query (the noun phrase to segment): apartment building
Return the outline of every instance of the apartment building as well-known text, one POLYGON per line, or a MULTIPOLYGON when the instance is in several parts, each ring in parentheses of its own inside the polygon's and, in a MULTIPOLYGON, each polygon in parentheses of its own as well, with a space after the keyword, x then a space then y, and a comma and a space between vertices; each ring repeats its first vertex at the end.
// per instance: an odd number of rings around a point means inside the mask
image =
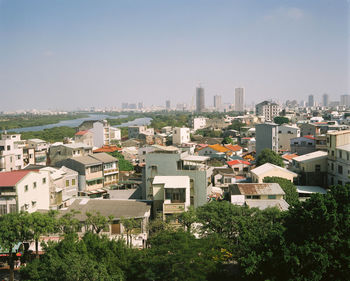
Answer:
POLYGON ((349 178, 350 172, 350 129, 345 131, 339 131, 331 132, 327 133, 328 171, 328 185, 334 185, 338 184, 342 185, 346 184, 350 182, 349 178))
POLYGON ((314 136, 310 135, 308 136, 306 136, 294 138, 290 139, 290 141, 291 153, 295 153, 299 155, 302 155, 310 153, 316 151, 316 140, 314 136))
POLYGON ((190 130, 189 128, 185 128, 175 127, 173 131, 172 142, 175 145, 180 145, 184 143, 189 143, 190 141, 190 130))
POLYGON ((9 134, 5 133, 1 135, 0 146, 0 172, 5 171, 10 171, 19 170, 23 168, 23 153, 24 141, 21 141, 21 134, 9 134))
POLYGON ((86 156, 92 154, 92 147, 84 144, 85 143, 75 143, 73 144, 64 144, 52 145, 49 149, 48 161, 49 165, 54 166, 56 165, 56 163, 69 158, 73 157, 81 157, 86 156))
POLYGON ((49 210, 50 201, 49 184, 49 171, 43 171, 19 170, 20 171, 0 172, 0 215, 15 212, 26 211, 30 213, 39 210, 49 210))
POLYGON ((211 184, 211 176, 213 171, 212 167, 207 166, 208 157, 190 155, 188 152, 181 152, 181 150, 175 147, 166 147, 160 148, 161 147, 150 153, 146 154, 146 164, 143 175, 143 198, 149 200, 153 200, 153 190, 152 185, 153 181, 156 176, 188 176, 190 179, 190 205, 196 207, 203 205, 207 202, 207 189, 211 184))
POLYGON ((274 123, 265 123, 261 124, 257 124, 255 125, 256 133, 256 154, 259 155, 259 154, 262 150, 266 148, 270 149, 275 152, 278 153, 279 144, 278 137, 278 125, 274 123))
POLYGON ((266 121, 273 121, 274 117, 279 116, 280 110, 281 112, 280 106, 276 103, 271 102, 267 101, 264 101, 256 105, 256 115, 259 116, 264 116, 266 121))
POLYGON ((92 147, 94 146, 94 142, 93 133, 89 130, 82 130, 84 131, 79 131, 75 134, 74 139, 75 143, 82 143, 86 145, 86 146, 90 146, 92 147))
POLYGON ((141 134, 154 135, 154 129, 152 128, 147 128, 147 126, 132 126, 128 127, 128 138, 130 139, 137 138, 135 139, 139 138, 140 133, 141 134))
MULTIPOLYGON (((164 220, 171 222, 176 223, 177 221, 176 215, 185 211, 187 211, 190 206, 190 180, 189 176, 155 176, 152 183, 153 197, 153 210, 160 212, 160 209, 164 220)), ((157 213, 154 213, 154 217, 156 217, 157 213)))
POLYGON ((279 150, 282 151, 289 151, 291 150, 290 145, 290 140, 297 137, 300 137, 300 129, 296 125, 292 125, 294 126, 284 124, 279 126, 278 127, 278 138, 279 150))

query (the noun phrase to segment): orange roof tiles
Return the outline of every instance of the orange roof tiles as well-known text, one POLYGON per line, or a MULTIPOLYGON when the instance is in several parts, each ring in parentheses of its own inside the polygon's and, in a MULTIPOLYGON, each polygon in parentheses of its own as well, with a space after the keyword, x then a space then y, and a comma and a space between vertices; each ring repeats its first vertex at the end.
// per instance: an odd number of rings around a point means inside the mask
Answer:
POLYGON ((299 155, 295 153, 293 154, 288 154, 282 155, 282 158, 288 160, 292 160, 294 158, 299 156, 299 155))
POLYGON ((226 162, 229 166, 233 166, 238 164, 251 165, 251 163, 247 161, 236 159, 238 160, 234 160, 226 162))
POLYGON ((208 147, 212 148, 214 150, 219 152, 223 152, 225 153, 231 150, 219 144, 215 144, 213 145, 208 145, 208 147))
POLYGON ((225 147, 232 151, 234 151, 234 152, 242 150, 242 147, 238 145, 233 145, 227 144, 229 145, 225 145, 225 147))
POLYGON ((93 151, 94 153, 97 152, 104 152, 109 153, 107 152, 121 151, 122 149, 116 146, 112 145, 106 145, 93 151))
POLYGON ((75 134, 75 135, 79 136, 77 135, 84 135, 90 131, 86 130, 82 130, 84 131, 80 131, 75 134))

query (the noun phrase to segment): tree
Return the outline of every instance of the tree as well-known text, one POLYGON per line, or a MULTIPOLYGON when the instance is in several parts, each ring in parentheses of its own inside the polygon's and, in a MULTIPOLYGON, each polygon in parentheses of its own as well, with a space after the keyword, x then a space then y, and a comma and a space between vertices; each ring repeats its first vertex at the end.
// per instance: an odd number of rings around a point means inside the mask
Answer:
POLYGON ((114 217, 112 215, 107 217, 101 215, 100 212, 90 213, 91 212, 86 212, 86 217, 85 224, 89 230, 90 228, 92 232, 98 234, 105 229, 109 227, 109 226, 112 222, 114 217))
POLYGON ((130 247, 132 247, 132 231, 136 228, 140 227, 140 223, 142 223, 138 220, 133 218, 126 218, 122 217, 121 220, 121 222, 127 235, 127 245, 130 247))
POLYGON ((284 178, 278 177, 265 177, 263 180, 263 182, 268 183, 278 183, 285 193, 286 195, 286 202, 290 205, 294 205, 299 204, 299 196, 295 185, 290 181, 284 178))
POLYGON ((120 153, 116 151, 115 152, 107 153, 114 157, 118 159, 119 170, 122 171, 132 171, 134 168, 132 164, 124 158, 124 156, 120 153))
POLYGON ((81 225, 80 221, 74 216, 80 213, 79 211, 71 210, 71 211, 64 214, 60 217, 57 219, 55 227, 57 232, 61 233, 65 235, 72 234, 74 234, 80 230, 81 225))
POLYGON ((36 258, 39 258, 38 248, 39 240, 42 235, 55 232, 55 225, 56 221, 55 217, 55 213, 51 212, 47 213, 43 213, 35 212, 30 214, 29 214, 28 218, 29 228, 32 234, 35 244, 36 258))
POLYGON ((9 275, 10 281, 14 281, 14 262, 17 257, 14 251, 15 246, 19 243, 30 240, 32 237, 29 228, 29 224, 28 213, 20 212, 22 213, 11 213, 0 216, 0 247, 3 249, 8 251, 7 261, 10 267, 10 271, 9 275))
POLYGON ((222 144, 234 144, 234 140, 233 142, 232 138, 228 137, 225 137, 222 142, 222 144))
POLYGON ((179 222, 180 222, 182 226, 184 226, 187 231, 187 232, 191 232, 192 226, 198 219, 196 213, 196 211, 193 206, 190 206, 188 210, 182 213, 178 216, 179 222))
POLYGON ((290 120, 289 119, 289 118, 281 116, 278 116, 274 117, 274 122, 279 125, 286 124, 288 124, 290 120))
POLYGON ((284 166, 283 158, 275 152, 270 149, 266 148, 260 152, 260 153, 257 158, 257 166, 260 166, 266 163, 270 163, 281 167, 285 167, 284 166))

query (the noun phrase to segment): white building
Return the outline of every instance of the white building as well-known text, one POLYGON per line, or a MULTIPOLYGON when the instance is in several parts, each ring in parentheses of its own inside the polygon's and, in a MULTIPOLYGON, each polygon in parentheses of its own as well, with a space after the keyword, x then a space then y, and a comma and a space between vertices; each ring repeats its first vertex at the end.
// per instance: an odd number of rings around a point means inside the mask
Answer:
POLYGON ((235 111, 239 111, 240 112, 244 111, 244 88, 236 88, 235 91, 235 111))
POLYGON ((162 209, 163 219, 171 220, 174 215, 182 212, 187 211, 190 206, 190 176, 155 176, 152 184, 153 194, 153 202, 156 207, 161 205, 162 209))
POLYGON ((280 111, 281 110, 279 105, 276 103, 271 102, 267 101, 264 101, 256 105, 256 115, 259 116, 264 116, 265 118, 265 120, 272 121, 273 121, 274 117, 278 116, 280 111))
POLYGON ((4 133, 6 134, 2 134, 0 142, 0 171, 8 171, 19 170, 23 168, 23 147, 25 146, 23 141, 21 141, 21 134, 8 134, 4 133))
POLYGON ((49 203, 50 199, 49 190, 49 171, 44 171, 21 170, 19 171, 13 171, 0 173, 0 215, 8 213, 20 212, 21 211, 34 212, 40 209, 43 210, 49 210, 49 203))
POLYGON ((172 138, 173 144, 178 145, 185 143, 191 142, 190 141, 190 129, 188 128, 183 128, 175 127, 174 129, 172 138))
POLYGON ((207 118, 201 117, 197 117, 195 118, 194 118, 192 124, 194 131, 196 131, 200 129, 204 129, 206 126, 206 124, 207 118))
POLYGON ((113 141, 117 141, 121 140, 121 132, 119 128, 111 127, 106 120, 102 120, 104 121, 98 121, 94 123, 93 122, 93 126, 90 130, 93 134, 94 147, 101 147, 105 145, 110 145, 113 141))
POLYGON ((290 140, 297 137, 300 137, 300 128, 295 125, 288 125, 285 124, 278 126, 278 138, 279 150, 288 151, 292 150, 291 149, 290 144, 290 140))

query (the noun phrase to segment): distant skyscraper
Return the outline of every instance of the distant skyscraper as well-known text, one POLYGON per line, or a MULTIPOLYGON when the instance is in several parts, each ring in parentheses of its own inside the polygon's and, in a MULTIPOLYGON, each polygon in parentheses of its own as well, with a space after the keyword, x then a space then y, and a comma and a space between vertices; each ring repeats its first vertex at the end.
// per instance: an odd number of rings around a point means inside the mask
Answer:
POLYGON ((215 110, 219 111, 221 109, 222 105, 222 100, 221 95, 215 95, 214 98, 214 106, 215 110))
POLYGON ((122 103, 122 109, 128 109, 128 105, 129 107, 128 103, 122 103))
POLYGON ((196 90, 196 111, 199 112, 203 112, 205 108, 205 103, 204 92, 204 88, 200 87, 197 87, 196 90))
POLYGON ((166 100, 166 109, 169 110, 170 110, 171 106, 170 100, 166 100))
POLYGON ((328 106, 329 104, 329 95, 328 94, 324 94, 323 97, 323 106, 328 106))
POLYGON ((244 88, 236 88, 235 91, 235 111, 239 111, 240 112, 244 111, 244 88))
POLYGON ((138 109, 143 109, 143 102, 139 102, 138 105, 138 109))
POLYGON ((309 95, 308 98, 308 107, 314 107, 315 106, 314 95, 309 95))
POLYGON ((350 95, 344 94, 346 95, 341 95, 340 98, 340 105, 349 106, 350 106, 350 95))

